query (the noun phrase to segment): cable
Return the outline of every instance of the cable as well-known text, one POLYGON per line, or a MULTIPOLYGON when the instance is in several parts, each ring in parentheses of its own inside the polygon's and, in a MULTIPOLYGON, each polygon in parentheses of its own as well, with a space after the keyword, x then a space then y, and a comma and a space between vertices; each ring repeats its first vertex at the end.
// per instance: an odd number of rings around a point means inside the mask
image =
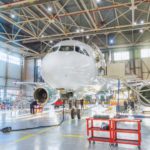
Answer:
POLYGON ((64 104, 63 102, 63 107, 62 120, 61 119, 60 123, 52 125, 46 126, 41 126, 29 128, 16 129, 12 129, 12 127, 6 127, 1 129, 0 131, 4 133, 14 132, 19 131, 31 130, 35 129, 46 128, 59 126, 63 123, 65 118, 64 115, 65 115, 64 112, 64 104))

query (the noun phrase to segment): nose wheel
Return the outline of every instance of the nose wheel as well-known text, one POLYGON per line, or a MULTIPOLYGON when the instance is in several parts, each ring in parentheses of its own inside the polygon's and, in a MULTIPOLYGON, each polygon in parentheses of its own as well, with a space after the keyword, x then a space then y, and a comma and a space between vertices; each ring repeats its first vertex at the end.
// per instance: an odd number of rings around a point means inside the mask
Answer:
POLYGON ((77 118, 80 119, 81 119, 81 113, 80 109, 78 109, 72 108, 71 111, 71 119, 74 119, 77 114, 77 118))

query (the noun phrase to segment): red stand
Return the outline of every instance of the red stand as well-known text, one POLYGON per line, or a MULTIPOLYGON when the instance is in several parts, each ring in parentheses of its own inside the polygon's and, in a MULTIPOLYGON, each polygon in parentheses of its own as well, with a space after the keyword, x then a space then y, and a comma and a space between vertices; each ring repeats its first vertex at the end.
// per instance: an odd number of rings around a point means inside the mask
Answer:
POLYGON ((114 134, 113 141, 114 139, 113 143, 118 144, 126 144, 139 146, 138 147, 140 150, 141 142, 141 120, 137 120, 121 119, 114 119, 112 120, 113 124, 113 132, 114 134), (137 124, 137 129, 130 129, 118 128, 117 125, 119 123, 132 123, 137 124), (126 139, 128 138, 121 139, 117 138, 117 133, 122 133, 123 135, 126 134, 137 134, 137 138, 136 140, 126 139))
POLYGON ((136 145, 140 150, 141 142, 141 120, 137 120, 121 119, 102 119, 88 118, 86 119, 87 131, 87 136, 91 136, 88 139, 88 140, 90 144, 92 140, 94 142, 92 143, 99 142, 108 142, 113 145, 113 144, 117 146, 119 144, 125 144, 136 145), (117 123, 121 123, 119 122, 126 123, 133 123, 137 124, 137 129, 129 129, 117 128, 117 123), (138 139, 137 140, 125 139, 118 139, 117 137, 117 133, 129 134, 137 134, 138 139), (108 122, 109 128, 109 130, 105 130, 100 128, 101 127, 95 127, 94 125, 94 121, 104 122, 108 122), (109 133, 109 137, 100 137, 94 136, 95 131, 96 132, 107 132, 109 133))
POLYGON ((92 137, 88 138, 89 142, 93 141, 94 143, 95 141, 102 142, 107 142, 112 143, 113 141, 113 133, 111 127, 112 127, 111 123, 112 123, 110 119, 100 119, 88 118, 87 120, 86 118, 87 124, 87 135, 89 136, 91 132, 91 136, 92 137), (108 122, 109 128, 109 130, 105 130, 100 128, 101 127, 94 127, 94 121, 107 122, 108 122), (107 132, 109 133, 109 137, 98 137, 94 136, 94 132, 96 131, 103 132, 107 132))

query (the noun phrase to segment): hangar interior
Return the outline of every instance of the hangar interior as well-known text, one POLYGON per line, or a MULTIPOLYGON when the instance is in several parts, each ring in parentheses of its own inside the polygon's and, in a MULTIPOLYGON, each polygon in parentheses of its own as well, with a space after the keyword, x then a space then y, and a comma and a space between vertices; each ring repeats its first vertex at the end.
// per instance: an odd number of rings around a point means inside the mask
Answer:
MULTIPOLYGON (((113 102, 116 108, 120 99, 121 111, 124 105, 124 101, 133 97, 137 99, 138 88, 133 89, 129 86, 125 91, 119 89, 119 85, 120 77, 126 79, 134 79, 135 84, 141 83, 146 86, 143 90, 149 90, 150 70, 150 0, 1 0, 0 3, 0 122, 0 128, 11 126, 15 128, 21 127, 26 128, 32 128, 35 126, 46 126, 57 123, 63 118, 65 120, 61 126, 49 128, 31 130, 14 132, 7 134, 0 133, 0 147, 7 150, 11 149, 15 150, 26 149, 50 149, 48 150, 85 149, 94 150, 103 148, 123 150, 136 149, 136 146, 127 145, 123 145, 116 147, 101 143, 94 145, 89 145, 86 133, 86 119, 100 110, 105 114, 111 114, 103 109, 116 109, 110 106, 113 102), (34 99, 33 94, 35 89, 31 86, 27 85, 35 82, 44 83, 41 70, 42 62, 45 55, 51 52, 53 46, 58 43, 65 40, 77 40, 91 46, 96 45, 103 55, 106 65, 102 68, 98 68, 98 76, 105 77, 108 82, 114 77, 118 79, 115 83, 116 89, 112 89, 116 92, 112 99, 106 100, 108 92, 101 90, 101 94, 93 95, 87 94, 85 100, 85 108, 82 112, 81 120, 76 119, 72 120, 65 107, 65 117, 63 116, 64 105, 57 108, 53 108, 49 105, 44 108, 48 113, 38 113, 34 115, 30 115, 30 104, 34 99), (105 97, 104 103, 101 97, 105 97), (26 82, 24 85, 20 82, 26 82), (53 119, 50 118, 53 114, 53 119), (54 111, 51 113, 48 111, 54 111)), ((148 100, 144 101, 148 107, 145 106, 139 101, 133 113, 130 109, 128 113, 142 116, 142 150, 150 150, 150 145, 149 143, 150 137, 149 133, 150 129, 149 121, 150 113, 150 96, 148 91, 145 95, 141 92, 148 100)), ((61 95, 67 95, 65 89, 57 89, 61 91, 61 95)), ((65 104, 70 105, 67 100, 65 104)), ((121 114, 125 114, 122 110, 121 114)))

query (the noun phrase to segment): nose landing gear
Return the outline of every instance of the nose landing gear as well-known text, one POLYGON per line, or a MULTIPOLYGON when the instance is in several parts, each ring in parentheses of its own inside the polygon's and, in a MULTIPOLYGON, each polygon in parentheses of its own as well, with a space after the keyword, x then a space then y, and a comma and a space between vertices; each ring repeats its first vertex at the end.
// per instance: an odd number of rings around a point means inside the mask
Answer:
POLYGON ((76 108, 72 108, 71 111, 71 119, 74 119, 77 114, 77 118, 80 119, 81 119, 81 110, 76 108))

